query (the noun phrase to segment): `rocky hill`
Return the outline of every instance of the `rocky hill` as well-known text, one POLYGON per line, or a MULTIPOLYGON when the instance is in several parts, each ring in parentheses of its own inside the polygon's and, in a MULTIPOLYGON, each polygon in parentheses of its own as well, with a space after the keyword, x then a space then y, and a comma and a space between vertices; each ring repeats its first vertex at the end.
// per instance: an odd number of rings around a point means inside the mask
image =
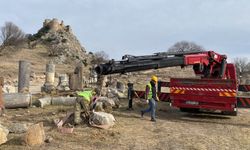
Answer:
POLYGON ((46 19, 43 23, 43 25, 41 29, 39 29, 37 33, 29 36, 29 48, 34 49, 37 45, 41 44, 46 46, 48 51, 48 55, 52 57, 53 57, 54 62, 58 64, 68 63, 72 63, 73 62, 78 63, 80 62, 84 64, 87 64, 90 56, 86 53, 86 49, 82 46, 74 34, 70 26, 71 25, 64 25, 64 22, 56 19, 46 19))

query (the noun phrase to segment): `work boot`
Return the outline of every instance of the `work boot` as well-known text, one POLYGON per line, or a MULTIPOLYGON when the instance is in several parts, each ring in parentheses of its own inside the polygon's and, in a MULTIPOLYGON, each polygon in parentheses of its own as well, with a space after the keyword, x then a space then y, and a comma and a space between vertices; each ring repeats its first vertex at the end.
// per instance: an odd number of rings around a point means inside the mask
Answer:
POLYGON ((156 120, 152 118, 151 119, 150 121, 155 122, 156 122, 156 120))
POLYGON ((127 108, 127 110, 131 111, 135 109, 132 108, 127 108))
POLYGON ((145 116, 144 115, 144 113, 145 112, 141 111, 141 117, 145 116))

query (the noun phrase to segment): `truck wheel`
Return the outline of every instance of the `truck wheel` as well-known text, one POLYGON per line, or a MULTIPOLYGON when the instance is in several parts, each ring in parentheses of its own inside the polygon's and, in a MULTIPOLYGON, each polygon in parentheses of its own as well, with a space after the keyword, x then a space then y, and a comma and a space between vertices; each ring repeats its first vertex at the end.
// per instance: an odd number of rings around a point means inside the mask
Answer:
POLYGON ((234 111, 232 112, 231 113, 232 116, 237 116, 238 111, 237 113, 237 111, 234 111))
POLYGON ((237 114, 238 110, 234 111, 223 111, 222 114, 224 115, 237 116, 237 114))

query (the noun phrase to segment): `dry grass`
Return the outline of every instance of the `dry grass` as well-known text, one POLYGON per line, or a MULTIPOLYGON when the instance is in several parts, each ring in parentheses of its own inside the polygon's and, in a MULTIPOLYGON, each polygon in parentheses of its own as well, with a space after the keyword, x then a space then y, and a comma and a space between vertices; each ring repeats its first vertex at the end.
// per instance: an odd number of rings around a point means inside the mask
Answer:
MULTIPOLYGON (((7 79, 11 80, 12 79, 17 79, 18 75, 18 69, 19 61, 21 60, 25 60, 31 63, 31 70, 37 74, 40 75, 44 73, 45 71, 46 65, 51 59, 52 58, 47 55, 47 49, 43 47, 38 47, 40 48, 32 49, 21 49, 17 51, 10 54, 10 53, 5 54, 1 56, 0 57, 0 72, 1 76, 4 76, 6 80, 7 79)), ((73 72, 73 70, 75 66, 66 64, 62 64, 64 65, 56 65, 56 72, 61 73, 66 73, 73 72)))
MULTIPOLYGON (((155 123, 149 122, 150 118, 148 114, 142 119, 139 112, 141 108, 135 106, 135 111, 125 111, 127 101, 122 100, 123 107, 113 112, 113 113, 117 121, 115 126, 108 130, 103 130, 90 127, 85 124, 77 126, 72 134, 63 134, 58 132, 53 123, 53 119, 65 116, 67 112, 72 111, 73 107, 57 106, 49 106, 44 109, 38 108, 8 110, 6 117, 0 119, 3 124, 7 125, 14 121, 17 122, 22 122, 31 123, 44 122, 46 134, 52 137, 53 141, 38 147, 32 147, 31 149, 79 149, 200 149, 250 149, 250 118, 249 120, 250 111, 246 109, 240 109, 239 115, 236 117, 232 117, 204 114, 188 114, 182 113, 175 109, 171 108, 164 102, 159 103, 157 114, 157 122, 155 123)), ((20 137, 22 136, 15 134, 10 134, 8 142, 0 147, 0 149, 28 149, 30 148, 21 144, 20 137)))

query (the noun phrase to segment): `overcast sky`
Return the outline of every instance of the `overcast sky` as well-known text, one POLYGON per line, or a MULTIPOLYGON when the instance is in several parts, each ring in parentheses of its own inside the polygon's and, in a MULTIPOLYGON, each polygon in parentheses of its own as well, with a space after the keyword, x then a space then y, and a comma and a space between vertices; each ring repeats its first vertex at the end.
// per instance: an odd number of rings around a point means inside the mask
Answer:
POLYGON ((176 42, 184 40, 194 42, 202 46, 206 49, 225 54, 231 59, 235 57, 250 57, 250 0, 0 0, 1 9, 0 10, 0 26, 3 26, 5 21, 12 21, 22 29, 25 33, 36 33, 42 26, 44 19, 49 18, 57 18, 64 21, 65 25, 71 25, 73 31, 87 51, 104 51, 108 54, 110 58, 120 59, 125 54, 142 55, 157 52, 165 51, 176 42))

